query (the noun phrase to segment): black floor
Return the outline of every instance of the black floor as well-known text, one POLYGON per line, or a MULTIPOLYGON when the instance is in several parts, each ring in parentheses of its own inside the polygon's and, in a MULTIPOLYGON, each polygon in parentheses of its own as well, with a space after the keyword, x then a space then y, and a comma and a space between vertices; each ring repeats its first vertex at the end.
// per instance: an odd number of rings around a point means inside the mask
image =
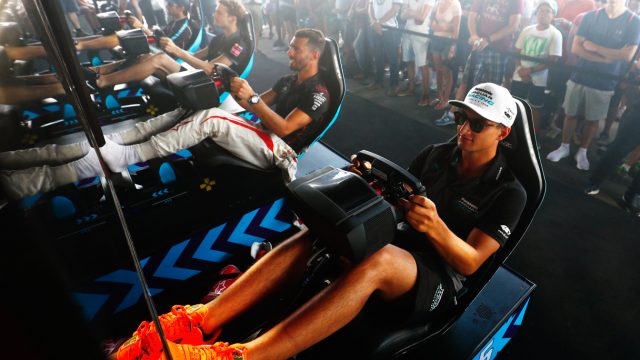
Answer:
MULTIPOLYGON (((522 329, 500 354, 501 359, 576 358, 589 359, 640 359, 640 329, 640 257, 640 219, 629 214, 617 206, 614 199, 620 196, 624 187, 624 180, 611 181, 596 198, 583 195, 582 191, 586 184, 588 173, 576 170, 574 162, 567 160, 555 164, 542 160, 548 184, 548 192, 540 210, 525 238, 507 261, 510 266, 537 284, 522 329)), ((416 97, 386 98, 381 91, 367 91, 357 82, 348 82, 348 92, 343 104, 341 115, 322 140, 346 155, 365 149, 378 153, 406 167, 419 149, 430 143, 446 141, 455 133, 453 127, 439 128, 431 123, 441 113, 415 106, 416 97)), ((269 55, 257 54, 254 69, 249 79, 257 91, 267 90, 278 77, 288 72, 285 55, 265 49, 266 44, 260 47, 269 55)), ((542 141, 542 155, 558 145, 552 141, 542 141)), ((592 167, 597 159, 595 153, 592 157, 592 167)))

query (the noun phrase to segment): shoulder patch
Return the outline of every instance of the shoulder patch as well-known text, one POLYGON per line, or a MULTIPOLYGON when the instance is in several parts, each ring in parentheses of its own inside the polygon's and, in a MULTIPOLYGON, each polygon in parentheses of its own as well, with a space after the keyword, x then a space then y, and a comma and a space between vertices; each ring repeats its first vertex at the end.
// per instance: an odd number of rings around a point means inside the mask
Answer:
POLYGON ((231 54, 237 57, 242 53, 244 49, 239 43, 235 43, 232 47, 230 53, 231 51, 231 54))
POLYGON ((325 94, 321 92, 314 92, 313 95, 313 104, 311 108, 312 111, 316 111, 319 107, 327 101, 325 94))

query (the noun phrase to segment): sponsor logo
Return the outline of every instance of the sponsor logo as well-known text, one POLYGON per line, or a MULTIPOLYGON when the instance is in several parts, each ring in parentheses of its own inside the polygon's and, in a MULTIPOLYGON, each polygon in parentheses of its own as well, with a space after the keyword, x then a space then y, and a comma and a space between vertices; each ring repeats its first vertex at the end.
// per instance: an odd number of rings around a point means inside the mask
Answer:
POLYGON ((477 90, 476 92, 469 94, 468 97, 475 99, 476 99, 481 103, 487 106, 492 106, 496 103, 493 101, 488 97, 482 94, 480 94, 477 90))
POLYGON ((468 213, 477 214, 478 212, 478 207, 474 204, 464 198, 460 198, 457 203, 459 207, 468 213))
POLYGON ((504 238, 508 238, 510 236, 511 232, 509 228, 505 225, 501 225, 501 230, 498 230, 498 231, 504 238))
POLYGON ((235 43, 232 47, 230 53, 236 57, 238 57, 243 51, 244 50, 242 46, 241 46, 237 43, 235 43))
POLYGON ((313 93, 313 105, 311 109, 314 111, 318 109, 322 104, 326 102, 326 99, 323 93, 313 93))
POLYGON ((429 309, 429 312, 433 311, 439 304, 442 298, 444 290, 442 283, 439 283, 436 290, 429 309))

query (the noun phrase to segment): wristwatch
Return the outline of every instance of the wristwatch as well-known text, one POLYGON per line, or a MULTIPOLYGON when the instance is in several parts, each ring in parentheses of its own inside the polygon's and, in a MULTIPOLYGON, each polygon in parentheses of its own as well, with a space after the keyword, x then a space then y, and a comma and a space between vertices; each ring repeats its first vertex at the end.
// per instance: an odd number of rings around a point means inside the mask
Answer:
POLYGON ((260 100, 260 96, 256 94, 254 94, 248 99, 248 103, 253 105, 257 104, 260 100))

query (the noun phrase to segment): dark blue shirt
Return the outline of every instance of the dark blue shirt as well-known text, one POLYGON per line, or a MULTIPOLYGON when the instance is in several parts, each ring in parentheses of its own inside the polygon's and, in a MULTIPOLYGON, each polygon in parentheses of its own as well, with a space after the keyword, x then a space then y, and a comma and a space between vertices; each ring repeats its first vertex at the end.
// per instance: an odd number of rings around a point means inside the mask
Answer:
MULTIPOLYGON (((621 49, 627 46, 639 45, 640 41, 640 18, 628 10, 614 19, 610 19, 604 9, 597 9, 586 14, 578 30, 577 35, 598 45, 613 49, 621 49)), ((571 80, 577 83, 599 90, 603 90, 610 91, 614 90, 617 84, 617 80, 603 77, 591 74, 590 72, 595 72, 609 74, 615 77, 623 75, 630 63, 621 59, 610 63, 603 63, 590 61, 579 57, 576 65, 585 71, 576 70, 572 73, 571 80)))

